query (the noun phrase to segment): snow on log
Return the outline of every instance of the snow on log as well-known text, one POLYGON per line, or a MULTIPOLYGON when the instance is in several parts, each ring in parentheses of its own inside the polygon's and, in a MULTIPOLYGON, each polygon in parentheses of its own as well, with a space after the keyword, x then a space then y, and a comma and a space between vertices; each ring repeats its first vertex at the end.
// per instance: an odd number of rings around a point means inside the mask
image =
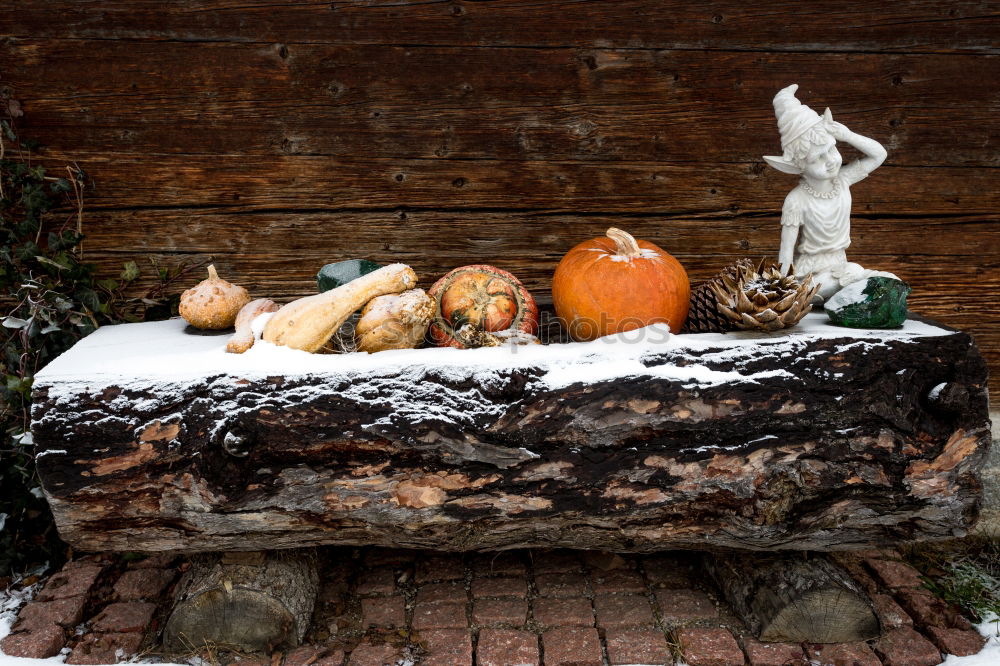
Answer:
POLYGON ((262 343, 241 355, 225 354, 226 336, 193 335, 180 320, 102 328, 45 368, 36 378, 33 415, 38 470, 62 537, 79 550, 197 551, 289 548, 320 544, 363 544, 463 551, 554 545, 635 553, 674 548, 837 550, 962 536, 976 519, 981 495, 977 474, 990 440, 985 364, 969 335, 913 319, 895 331, 853 330, 826 325, 822 314, 812 314, 790 332, 672 335, 657 326, 592 342, 467 350, 430 349, 320 356, 262 343))

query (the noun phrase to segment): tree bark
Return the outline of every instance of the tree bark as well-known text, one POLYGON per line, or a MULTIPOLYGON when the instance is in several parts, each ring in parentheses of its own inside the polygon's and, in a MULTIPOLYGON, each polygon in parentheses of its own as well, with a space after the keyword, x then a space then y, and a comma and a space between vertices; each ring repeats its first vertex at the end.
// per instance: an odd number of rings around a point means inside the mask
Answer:
POLYGON ((33 416, 38 470, 63 538, 80 550, 254 550, 327 544, 399 546, 460 551, 546 546, 637 552, 682 548, 845 550, 964 535, 977 517, 981 491, 977 474, 989 444, 985 365, 968 334, 921 325, 923 334, 818 329, 814 327, 770 335, 674 336, 668 344, 548 345, 519 350, 413 351, 380 366, 382 355, 307 356, 308 370, 288 371, 289 356, 268 356, 262 344, 239 356, 215 351, 225 340, 186 334, 181 321, 103 328, 37 376, 33 416), (176 381, 143 375, 145 364, 193 369, 176 381), (69 373, 77 356, 95 366, 112 375, 69 373))
POLYGON ((304 550, 210 554, 196 559, 179 584, 175 605, 164 629, 164 644, 167 649, 189 650, 207 646, 224 647, 241 651, 271 651, 280 647, 295 647, 302 641, 310 623, 318 587, 318 577, 315 552, 304 550))
POLYGON ((879 622, 870 600, 845 571, 821 554, 783 554, 717 553, 706 558, 706 566, 737 615, 747 621, 753 634, 765 642, 797 642, 830 643, 863 641, 877 637, 880 632, 879 622))

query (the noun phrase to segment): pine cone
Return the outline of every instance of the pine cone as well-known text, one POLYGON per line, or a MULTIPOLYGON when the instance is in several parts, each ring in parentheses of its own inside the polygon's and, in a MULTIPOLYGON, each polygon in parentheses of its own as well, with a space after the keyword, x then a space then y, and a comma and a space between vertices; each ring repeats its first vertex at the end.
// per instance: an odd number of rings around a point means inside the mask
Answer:
POLYGON ((691 291, 689 311, 681 332, 690 333, 724 332, 731 329, 728 319, 720 313, 717 307, 717 298, 706 281, 691 291))
POLYGON ((688 315, 681 332, 688 333, 727 332, 735 329, 729 318, 720 312, 718 308, 718 298, 712 288, 712 284, 724 285, 724 276, 733 281, 737 281, 745 269, 753 270, 754 266, 751 260, 744 258, 733 263, 722 270, 719 274, 692 290, 688 315))
POLYGON ((813 285, 809 276, 800 284, 789 270, 788 276, 782 276, 779 265, 773 260, 763 259, 756 268, 747 260, 742 260, 730 268, 737 267, 735 273, 727 269, 709 284, 716 297, 718 311, 729 320, 733 329, 773 331, 796 325, 811 309, 811 301, 820 285, 813 285))

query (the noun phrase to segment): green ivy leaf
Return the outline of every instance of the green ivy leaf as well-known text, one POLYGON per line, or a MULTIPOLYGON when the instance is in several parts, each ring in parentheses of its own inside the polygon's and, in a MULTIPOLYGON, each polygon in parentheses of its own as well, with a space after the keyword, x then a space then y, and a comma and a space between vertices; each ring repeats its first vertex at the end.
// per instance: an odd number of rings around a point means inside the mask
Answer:
POLYGON ((69 266, 65 265, 47 257, 40 255, 36 255, 34 258, 38 261, 43 264, 52 266, 61 271, 69 270, 69 266))
POLYGON ((29 321, 11 315, 4 318, 2 324, 4 327, 14 329, 21 329, 29 325, 29 321))
POLYGON ((140 271, 135 261, 127 261, 124 265, 121 275, 122 280, 127 283, 134 281, 140 275, 140 271))

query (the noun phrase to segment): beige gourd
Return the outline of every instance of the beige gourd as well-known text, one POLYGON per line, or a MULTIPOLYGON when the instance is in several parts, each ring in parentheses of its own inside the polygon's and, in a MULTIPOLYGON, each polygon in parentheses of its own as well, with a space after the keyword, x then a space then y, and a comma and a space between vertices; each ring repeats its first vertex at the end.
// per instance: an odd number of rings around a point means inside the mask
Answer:
POLYGON ((246 304, 239 312, 236 317, 235 324, 236 331, 227 343, 226 351, 230 353, 244 353, 252 347, 255 341, 252 325, 253 320, 262 314, 278 311, 279 307, 275 302, 269 299, 257 299, 246 304))
POLYGON ((413 289, 402 293, 380 296, 371 300, 363 309, 355 330, 358 350, 371 353, 395 349, 411 349, 423 342, 428 328, 436 313, 436 302, 421 289, 413 289))
POLYGON ((200 329, 217 330, 225 329, 233 326, 237 315, 241 308, 251 300, 247 290, 241 286, 235 285, 219 277, 214 265, 209 265, 207 269, 209 277, 184 292, 180 298, 179 313, 189 324, 200 329))
POLYGON ((274 344, 312 352, 318 351, 353 313, 375 297, 401 292, 414 287, 417 281, 416 275, 410 267, 403 264, 393 264, 367 274, 339 287, 326 292, 298 299, 280 308, 267 323, 263 331, 263 340, 274 344))

